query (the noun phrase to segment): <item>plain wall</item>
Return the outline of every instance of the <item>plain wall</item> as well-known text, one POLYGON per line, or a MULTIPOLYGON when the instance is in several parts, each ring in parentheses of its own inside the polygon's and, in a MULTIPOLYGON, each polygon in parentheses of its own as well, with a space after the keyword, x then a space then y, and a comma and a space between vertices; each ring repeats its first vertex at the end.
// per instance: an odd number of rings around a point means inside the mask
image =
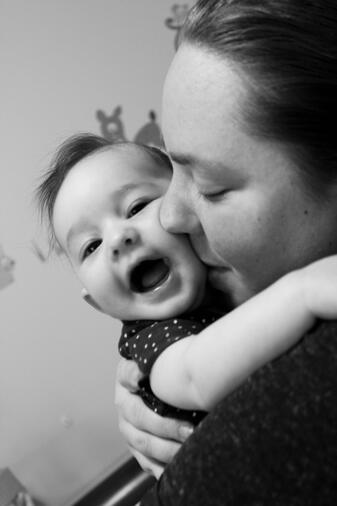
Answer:
POLYGON ((175 31, 165 26, 165 19, 172 15, 172 1, 165 0, 0 0, 1 113, 0 118, 0 243, 7 255, 15 261, 13 273, 14 281, 0 291, 0 467, 9 467, 34 496, 51 505, 69 504, 109 472, 128 451, 118 431, 113 399, 114 375, 118 360, 117 351, 120 324, 85 305, 80 298, 80 287, 64 258, 56 255, 43 262, 34 251, 33 240, 45 256, 47 252, 46 237, 38 222, 33 192, 55 149, 68 135, 82 131, 100 133, 95 111, 101 108, 109 114, 115 106, 121 105, 127 135, 130 140, 147 120, 149 110, 154 109, 160 115, 162 83, 174 50, 175 31))

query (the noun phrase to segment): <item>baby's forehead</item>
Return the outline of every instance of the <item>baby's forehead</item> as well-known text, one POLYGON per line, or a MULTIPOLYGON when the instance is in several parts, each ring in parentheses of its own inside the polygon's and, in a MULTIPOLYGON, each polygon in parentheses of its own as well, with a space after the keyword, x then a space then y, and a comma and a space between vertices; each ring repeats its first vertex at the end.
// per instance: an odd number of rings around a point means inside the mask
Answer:
POLYGON ((130 143, 121 143, 120 145, 116 144, 116 145, 111 146, 111 153, 116 152, 117 157, 119 152, 120 156, 125 155, 134 161, 135 165, 143 163, 145 161, 156 167, 160 167, 164 169, 169 169, 171 168, 169 159, 167 155, 162 151, 158 148, 150 146, 134 144, 130 143))
POLYGON ((128 173, 133 172, 136 176, 140 176, 146 179, 155 179, 160 178, 170 179, 172 175, 171 165, 167 155, 156 148, 128 143, 123 143, 110 146, 88 156, 97 157, 95 161, 99 163, 101 159, 102 163, 111 162, 111 170, 114 174, 116 178, 122 178, 127 175, 121 169, 125 168, 128 173))
POLYGON ((131 191, 145 189, 151 187, 163 193, 167 190, 172 174, 170 167, 165 166, 164 162, 140 146, 126 145, 121 144, 108 147, 92 153, 81 159, 68 173, 59 190, 56 200, 69 199, 77 203, 82 203, 86 208, 87 202, 82 196, 86 194, 88 202, 101 202, 107 198, 112 202, 111 194, 129 195, 131 191))
POLYGON ((87 200, 91 202, 102 201, 106 198, 113 202, 111 195, 119 197, 128 195, 131 191, 137 189, 146 191, 151 187, 162 192, 166 191, 171 178, 171 171, 160 158, 156 159, 156 156, 139 146, 122 144, 110 146, 90 154, 78 162, 67 175, 60 189, 56 200, 69 198, 75 202, 85 203, 84 207, 88 206, 82 195, 87 195, 87 200))

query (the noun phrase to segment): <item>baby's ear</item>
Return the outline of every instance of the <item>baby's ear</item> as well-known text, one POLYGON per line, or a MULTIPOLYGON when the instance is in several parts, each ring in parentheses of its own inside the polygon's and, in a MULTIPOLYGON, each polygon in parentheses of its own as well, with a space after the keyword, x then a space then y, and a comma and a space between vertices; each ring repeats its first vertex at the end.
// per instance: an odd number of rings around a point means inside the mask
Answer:
POLYGON ((84 287, 83 289, 82 287, 81 294, 82 299, 94 308, 99 311, 102 311, 101 307, 100 307, 92 297, 87 291, 84 287))

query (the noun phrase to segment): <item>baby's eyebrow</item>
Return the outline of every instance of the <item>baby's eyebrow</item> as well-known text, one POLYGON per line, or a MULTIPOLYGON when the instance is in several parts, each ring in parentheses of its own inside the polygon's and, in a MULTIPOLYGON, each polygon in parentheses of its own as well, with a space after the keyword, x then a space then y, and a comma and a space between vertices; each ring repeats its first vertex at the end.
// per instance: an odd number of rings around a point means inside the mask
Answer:
MULTIPOLYGON (((150 182, 136 182, 134 183, 127 183, 123 185, 116 190, 110 193, 108 197, 110 201, 116 202, 116 207, 130 191, 144 187, 144 188, 148 188, 157 189, 157 184, 150 182)), ((66 244, 69 249, 70 244, 74 237, 84 232, 89 228, 93 226, 89 218, 83 218, 70 227, 66 237, 66 244)))
POLYGON ((68 248, 69 248, 71 243, 74 238, 75 237, 86 231, 90 226, 90 221, 87 219, 82 219, 74 224, 69 230, 66 237, 66 243, 68 248))
MULTIPOLYGON (((72 225, 67 234, 66 239, 66 243, 68 247, 75 236, 76 236, 86 231, 91 225, 89 218, 83 218, 77 222, 73 225, 72 225)), ((127 183, 116 190, 112 192, 108 195, 108 199, 117 203, 130 191, 138 187, 139 187, 139 183, 127 183)))

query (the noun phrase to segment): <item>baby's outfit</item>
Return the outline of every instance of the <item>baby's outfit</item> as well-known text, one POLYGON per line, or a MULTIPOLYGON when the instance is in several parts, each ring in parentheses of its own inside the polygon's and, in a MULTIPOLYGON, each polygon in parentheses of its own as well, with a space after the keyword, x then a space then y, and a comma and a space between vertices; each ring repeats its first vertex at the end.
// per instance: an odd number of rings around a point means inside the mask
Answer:
POLYGON ((179 340, 194 334, 197 334, 220 317, 219 313, 207 308, 199 308, 192 312, 183 314, 178 317, 162 321, 146 320, 124 321, 121 336, 119 342, 119 352, 124 358, 134 360, 145 376, 139 383, 139 388, 138 395, 140 395, 147 406, 160 415, 173 418, 186 420, 196 425, 204 418, 207 412, 186 410, 177 408, 165 403, 156 397, 152 391, 150 386, 149 377, 151 369, 155 361, 162 352, 170 345, 179 340))

